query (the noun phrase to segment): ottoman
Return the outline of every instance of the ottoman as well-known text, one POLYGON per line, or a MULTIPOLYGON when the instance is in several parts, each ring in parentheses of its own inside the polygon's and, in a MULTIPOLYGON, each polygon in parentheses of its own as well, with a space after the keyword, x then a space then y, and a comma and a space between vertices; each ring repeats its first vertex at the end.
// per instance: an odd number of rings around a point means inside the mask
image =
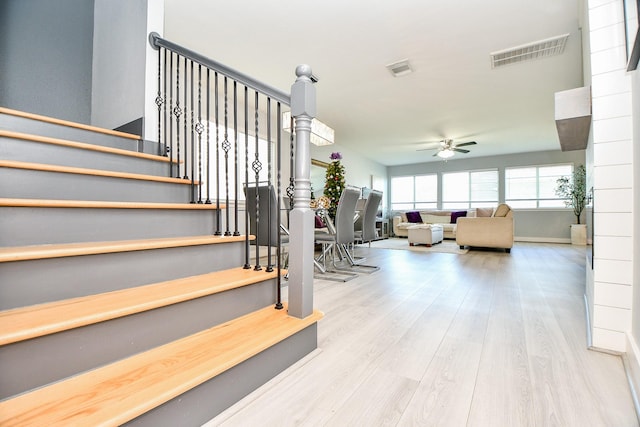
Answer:
POLYGON ((433 224, 421 224, 408 227, 408 241, 410 246, 420 244, 424 244, 429 247, 437 243, 442 242, 443 238, 443 228, 441 225, 433 224))

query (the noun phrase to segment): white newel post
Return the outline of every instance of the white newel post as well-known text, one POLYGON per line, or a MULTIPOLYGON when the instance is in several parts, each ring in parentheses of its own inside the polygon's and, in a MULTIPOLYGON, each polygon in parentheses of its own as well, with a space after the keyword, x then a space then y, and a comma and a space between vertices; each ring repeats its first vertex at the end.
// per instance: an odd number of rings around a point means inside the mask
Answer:
POLYGON ((299 318, 305 318, 313 312, 313 280, 314 267, 313 263, 314 249, 314 213, 310 207, 311 188, 310 177, 311 158, 310 153, 310 142, 311 122, 316 113, 316 97, 315 88, 311 79, 312 71, 309 65, 299 65, 296 69, 297 80, 291 87, 291 113, 295 120, 295 176, 294 204, 290 216, 290 222, 289 289, 289 314, 299 318))

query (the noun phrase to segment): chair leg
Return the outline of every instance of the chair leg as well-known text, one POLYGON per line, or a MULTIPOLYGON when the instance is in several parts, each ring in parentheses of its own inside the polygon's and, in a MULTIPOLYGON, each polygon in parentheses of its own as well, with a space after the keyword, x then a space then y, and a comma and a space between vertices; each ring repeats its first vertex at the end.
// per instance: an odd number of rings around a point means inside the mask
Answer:
POLYGON ((339 245, 338 250, 343 253, 349 264, 351 268, 347 269, 338 269, 338 271, 353 271, 354 269, 358 272, 363 273, 372 273, 381 269, 377 266, 360 264, 355 261, 351 255, 346 245, 339 245))
POLYGON ((316 268, 320 273, 316 278, 325 280, 345 282, 359 276, 355 272, 339 271, 336 267, 335 260, 336 256, 335 251, 335 244, 331 243, 322 243, 322 251, 320 255, 314 259, 314 264, 316 268), (326 263, 326 258, 331 255, 332 261, 333 269, 328 269, 326 263), (322 259, 322 264, 320 264, 320 259, 322 259))

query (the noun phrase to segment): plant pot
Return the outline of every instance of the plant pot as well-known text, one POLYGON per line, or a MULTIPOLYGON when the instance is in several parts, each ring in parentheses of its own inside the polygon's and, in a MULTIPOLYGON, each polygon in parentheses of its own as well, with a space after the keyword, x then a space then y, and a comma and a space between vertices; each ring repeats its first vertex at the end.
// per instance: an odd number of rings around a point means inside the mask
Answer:
POLYGON ((571 243, 574 245, 578 245, 585 246, 587 243, 587 235, 586 224, 571 224, 571 243))

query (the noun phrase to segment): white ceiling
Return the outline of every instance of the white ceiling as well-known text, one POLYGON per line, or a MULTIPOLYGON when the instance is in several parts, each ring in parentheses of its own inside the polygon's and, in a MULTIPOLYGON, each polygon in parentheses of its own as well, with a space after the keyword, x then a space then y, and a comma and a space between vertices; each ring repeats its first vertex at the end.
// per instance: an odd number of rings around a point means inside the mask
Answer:
POLYGON ((254 0, 165 0, 165 38, 182 45, 288 93, 295 78, 294 69, 299 64, 309 64, 317 76, 318 118, 335 129, 337 143, 384 165, 395 165, 439 160, 431 151, 415 151, 425 146, 424 142, 450 138, 457 142, 478 141, 469 154, 457 154, 455 158, 560 149, 554 119, 554 92, 583 86, 579 0, 398 0, 390 1, 368 0, 280 0, 276 1, 254 0), (570 33, 563 55, 491 69, 489 53, 560 35, 570 33), (408 58, 415 72, 395 79, 384 65, 408 58))

